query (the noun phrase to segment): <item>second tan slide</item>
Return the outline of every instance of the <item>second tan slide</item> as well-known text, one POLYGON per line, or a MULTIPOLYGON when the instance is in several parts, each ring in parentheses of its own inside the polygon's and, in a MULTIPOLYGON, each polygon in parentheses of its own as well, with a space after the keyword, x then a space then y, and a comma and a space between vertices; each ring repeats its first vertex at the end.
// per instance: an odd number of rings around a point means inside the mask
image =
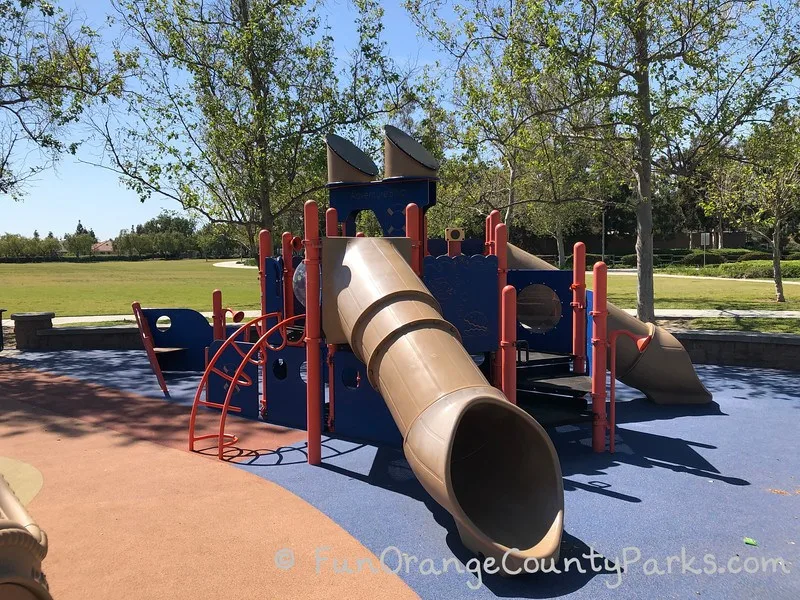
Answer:
POLYGON ((401 238, 326 238, 323 242, 323 326, 328 342, 347 343, 367 367, 369 382, 381 393, 404 439, 404 454, 418 479, 431 496, 453 516, 464 545, 480 556, 492 557, 510 573, 519 570, 526 559, 557 559, 563 528, 564 497, 560 463, 549 436, 532 417, 508 401, 500 391, 490 385, 461 344, 458 331, 442 317, 438 304, 408 264, 408 240, 401 238))
MULTIPOLYGON (((687 352, 676 338, 667 331, 652 324, 644 323, 609 303, 608 308, 608 331, 627 330, 641 336, 652 335, 652 340, 642 353, 630 339, 623 337, 618 338, 616 360, 616 376, 619 381, 642 392, 656 404, 702 404, 712 401, 712 396, 698 378, 687 352)), ((557 269, 553 265, 508 243, 508 269, 557 269)))

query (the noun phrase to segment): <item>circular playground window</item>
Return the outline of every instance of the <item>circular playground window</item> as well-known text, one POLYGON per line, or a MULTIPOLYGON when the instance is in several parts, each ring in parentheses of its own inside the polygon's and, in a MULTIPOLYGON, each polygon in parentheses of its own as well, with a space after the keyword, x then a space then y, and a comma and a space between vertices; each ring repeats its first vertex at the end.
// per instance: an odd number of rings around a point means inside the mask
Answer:
POLYGON ((561 318, 562 309, 559 297, 550 287, 542 284, 531 284, 524 288, 517 296, 517 319, 524 328, 534 333, 544 334, 555 328, 558 324, 561 318))
POLYGON ((168 330, 171 326, 171 321, 169 317, 165 316, 162 316, 157 319, 156 323, 156 327, 160 332, 164 332, 168 330))

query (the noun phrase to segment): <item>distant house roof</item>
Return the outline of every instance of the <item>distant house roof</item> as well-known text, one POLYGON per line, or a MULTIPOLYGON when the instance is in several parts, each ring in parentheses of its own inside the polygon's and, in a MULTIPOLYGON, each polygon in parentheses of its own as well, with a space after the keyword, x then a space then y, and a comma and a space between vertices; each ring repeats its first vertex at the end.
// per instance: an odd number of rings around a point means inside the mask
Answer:
POLYGON ((92 248, 92 252, 105 253, 113 253, 114 249, 113 248, 113 244, 112 240, 107 240, 93 244, 92 248))

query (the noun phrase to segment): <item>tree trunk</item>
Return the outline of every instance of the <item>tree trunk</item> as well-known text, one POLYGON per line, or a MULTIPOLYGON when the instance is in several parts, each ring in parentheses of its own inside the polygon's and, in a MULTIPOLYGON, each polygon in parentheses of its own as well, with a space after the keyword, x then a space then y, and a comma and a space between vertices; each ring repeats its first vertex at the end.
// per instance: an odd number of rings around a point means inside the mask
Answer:
POLYGON ((564 269, 566 263, 565 252, 565 247, 563 231, 562 227, 559 224, 556 229, 555 236, 556 241, 557 245, 558 259, 558 265, 560 269, 564 269))
POLYGON ((776 297, 776 302, 785 302, 783 287, 781 267, 781 223, 779 219, 776 219, 772 242, 773 250, 773 269, 776 297))
POLYGON ((511 238, 511 228, 515 198, 515 189, 516 173, 513 161, 509 160, 507 162, 509 170, 509 188, 507 196, 507 203, 508 205, 505 214, 504 219, 507 229, 507 234, 509 241, 511 238))
POLYGON ((637 160, 636 169, 638 198, 637 215, 637 238, 636 245, 638 282, 637 291, 637 315, 640 320, 646 322, 654 322, 653 240, 652 235, 652 150, 651 127, 652 121, 650 84, 649 79, 649 40, 647 6, 647 0, 638 0, 634 35, 636 51, 636 73, 635 77, 637 85, 636 98, 638 111, 637 140, 637 160))
POLYGON ((724 249, 724 239, 723 222, 722 213, 721 210, 718 214, 717 231, 717 249, 724 249))

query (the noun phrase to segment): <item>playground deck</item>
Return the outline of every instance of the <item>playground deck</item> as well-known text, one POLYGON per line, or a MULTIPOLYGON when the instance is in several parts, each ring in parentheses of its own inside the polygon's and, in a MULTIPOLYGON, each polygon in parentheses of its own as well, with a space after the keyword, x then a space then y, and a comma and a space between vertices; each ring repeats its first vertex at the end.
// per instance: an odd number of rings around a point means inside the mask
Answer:
MULTIPOLYGON (((304 433, 232 417, 227 428, 242 438, 227 456, 231 465, 185 451, 189 404, 199 377, 170 378, 171 401, 164 400, 142 352, 95 352, 27 353, 0 363, 0 455, 28 463, 42 472, 44 485, 27 507, 50 536, 50 553, 43 564, 56 599, 90 598, 100 590, 107 598, 336 598, 553 598, 800 598, 800 456, 796 453, 799 396, 796 375, 776 371, 699 366, 698 373, 716 401, 702 406, 654 406, 627 388, 620 389, 616 454, 592 454, 588 427, 565 426, 551 434, 561 459, 565 491, 565 534, 559 573, 537 574, 510 579, 458 569, 450 558, 469 561, 449 514, 437 506, 418 485, 400 451, 324 437, 322 467, 306 465, 304 433), (400 552, 408 555, 396 574, 378 572, 380 555, 394 571, 400 552), (641 557, 621 573, 623 555, 632 558, 641 557), (730 566, 758 572, 725 573, 730 566), (758 546, 745 545, 744 537, 756 539, 758 546)), ((218 420, 209 411, 202 426, 211 430, 218 420)))

